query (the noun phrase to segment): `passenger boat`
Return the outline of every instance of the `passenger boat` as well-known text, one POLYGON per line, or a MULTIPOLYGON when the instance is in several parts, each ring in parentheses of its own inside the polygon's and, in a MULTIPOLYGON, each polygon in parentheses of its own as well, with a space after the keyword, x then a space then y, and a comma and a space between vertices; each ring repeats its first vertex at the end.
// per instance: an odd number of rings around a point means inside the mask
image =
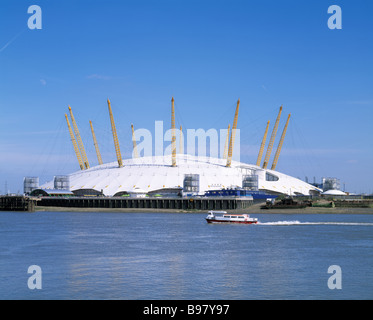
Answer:
POLYGON ((247 214, 230 214, 225 211, 211 211, 207 212, 209 213, 207 217, 206 218, 207 223, 232 223, 251 224, 255 224, 259 221, 258 220, 257 218, 252 218, 247 214))

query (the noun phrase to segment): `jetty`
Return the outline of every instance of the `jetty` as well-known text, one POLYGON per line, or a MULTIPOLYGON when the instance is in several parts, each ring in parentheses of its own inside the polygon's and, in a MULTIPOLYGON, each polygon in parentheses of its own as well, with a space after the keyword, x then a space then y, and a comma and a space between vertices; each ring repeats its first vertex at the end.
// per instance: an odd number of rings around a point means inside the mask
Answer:
POLYGON ((75 208, 91 208, 114 209, 144 209, 161 210, 165 209, 182 210, 241 210, 250 207, 253 203, 252 198, 234 198, 220 197, 208 198, 204 197, 186 198, 147 197, 143 198, 116 197, 41 197, 37 205, 38 208, 46 207, 75 208))
POLYGON ((40 199, 35 197, 31 197, 22 195, 2 195, 4 196, 0 196, 0 211, 21 211, 34 212, 36 204, 40 199))

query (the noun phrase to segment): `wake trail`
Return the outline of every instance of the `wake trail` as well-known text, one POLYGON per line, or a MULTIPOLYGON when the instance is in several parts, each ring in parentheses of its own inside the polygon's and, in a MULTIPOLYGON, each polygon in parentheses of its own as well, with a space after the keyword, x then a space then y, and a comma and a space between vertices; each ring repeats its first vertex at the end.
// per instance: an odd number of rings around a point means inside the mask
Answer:
POLYGON ((260 222, 258 221, 257 225, 272 226, 284 226, 303 225, 331 225, 360 226, 373 226, 373 223, 369 223, 351 222, 301 222, 297 220, 293 221, 286 221, 266 222, 260 222))

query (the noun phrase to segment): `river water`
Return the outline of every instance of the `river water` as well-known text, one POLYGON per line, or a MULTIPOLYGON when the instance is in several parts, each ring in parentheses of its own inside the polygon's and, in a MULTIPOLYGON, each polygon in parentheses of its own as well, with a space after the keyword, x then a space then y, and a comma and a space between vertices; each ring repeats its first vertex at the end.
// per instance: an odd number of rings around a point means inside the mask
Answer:
POLYGON ((373 299, 373 215, 336 214, 251 214, 261 222, 257 225, 207 224, 204 219, 207 214, 159 213, 42 212, 31 213, 15 212, 0 212, 0 299, 146 299, 163 300, 174 299, 231 300, 254 299, 373 299), (328 273, 329 266, 339 266, 339 271, 328 273), (41 289, 30 289, 29 283, 41 285, 41 289), (27 270, 31 265, 40 267, 39 271, 27 270), (330 283, 339 284, 337 288, 331 289, 330 283))

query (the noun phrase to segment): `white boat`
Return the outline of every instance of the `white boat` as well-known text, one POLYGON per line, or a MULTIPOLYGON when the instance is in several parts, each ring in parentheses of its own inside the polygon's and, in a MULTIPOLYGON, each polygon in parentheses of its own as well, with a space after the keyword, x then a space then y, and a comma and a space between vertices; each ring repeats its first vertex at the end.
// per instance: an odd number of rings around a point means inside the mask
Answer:
POLYGON ((234 223, 251 224, 255 224, 259 221, 258 220, 257 218, 252 218, 247 214, 230 214, 225 211, 211 211, 207 212, 209 213, 207 217, 206 218, 207 223, 234 223))

